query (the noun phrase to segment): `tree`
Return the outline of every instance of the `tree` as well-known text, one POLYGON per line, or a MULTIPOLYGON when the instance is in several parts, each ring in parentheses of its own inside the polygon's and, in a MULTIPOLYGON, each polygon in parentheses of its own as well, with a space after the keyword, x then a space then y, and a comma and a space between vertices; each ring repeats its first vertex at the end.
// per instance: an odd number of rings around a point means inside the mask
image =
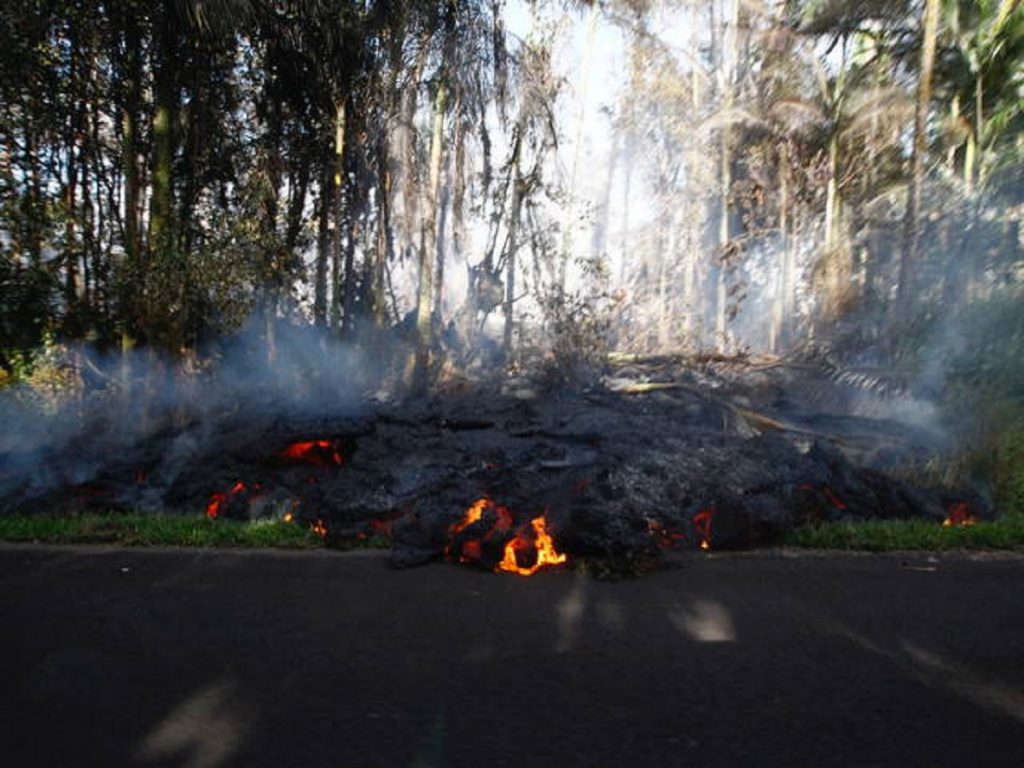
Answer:
POLYGON ((924 182, 927 145, 926 131, 932 96, 932 82, 939 23, 939 0, 925 0, 921 25, 921 49, 914 122, 910 180, 903 229, 896 307, 905 309, 911 288, 911 264, 917 260, 920 243, 921 196, 924 182))

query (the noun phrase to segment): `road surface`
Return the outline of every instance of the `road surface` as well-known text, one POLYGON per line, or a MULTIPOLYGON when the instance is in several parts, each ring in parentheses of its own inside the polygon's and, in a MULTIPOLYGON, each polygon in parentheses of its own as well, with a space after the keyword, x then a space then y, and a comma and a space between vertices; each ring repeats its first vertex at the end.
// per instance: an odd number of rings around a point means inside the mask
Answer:
POLYGON ((1024 766, 1024 558, 987 556, 807 556, 774 552, 696 557, 673 569, 612 584, 565 571, 525 578, 442 564, 398 573, 378 553, 291 553, 0 546, 0 602, 4 764, 9 766, 368 767, 624 766, 1024 766))

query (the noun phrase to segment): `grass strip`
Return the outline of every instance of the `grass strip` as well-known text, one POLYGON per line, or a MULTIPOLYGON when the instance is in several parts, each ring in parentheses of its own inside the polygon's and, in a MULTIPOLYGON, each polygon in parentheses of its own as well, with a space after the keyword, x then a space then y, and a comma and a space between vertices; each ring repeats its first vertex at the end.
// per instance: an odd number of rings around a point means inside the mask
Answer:
POLYGON ((918 520, 879 520, 829 523, 803 526, 793 530, 783 543, 794 547, 820 549, 872 551, 983 549, 1006 550, 1024 550, 1024 515, 1013 515, 990 521, 961 526, 943 526, 932 521, 918 520))
MULTIPOLYGON (((64 544, 105 543, 133 546, 186 546, 193 547, 310 549, 325 547, 325 539, 303 525, 276 520, 246 521, 170 515, 109 513, 78 515, 18 515, 0 516, 0 541, 64 544)), ((782 543, 788 546, 813 549, 870 551, 983 549, 1024 551, 1024 515, 1013 515, 967 526, 943 526, 931 521, 917 520, 881 520, 828 523, 802 526, 793 530, 782 543)), ((383 546, 382 542, 373 539, 350 542, 351 546, 383 546)))
POLYGON ((176 546, 242 548, 318 548, 324 546, 324 539, 302 525, 286 523, 278 520, 245 521, 151 514, 90 514, 77 516, 45 515, 19 516, 0 516, 0 541, 68 544, 75 543, 111 543, 132 546, 176 546))

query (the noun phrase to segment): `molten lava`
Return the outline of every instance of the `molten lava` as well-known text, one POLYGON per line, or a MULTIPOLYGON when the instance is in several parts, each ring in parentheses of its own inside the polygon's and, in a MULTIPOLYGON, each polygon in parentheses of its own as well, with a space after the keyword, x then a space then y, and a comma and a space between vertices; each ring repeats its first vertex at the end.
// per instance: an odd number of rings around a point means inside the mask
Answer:
MULTIPOLYGON (((449 542, 445 554, 462 562, 478 562, 484 557, 485 545, 493 542, 496 547, 513 527, 514 517, 508 508, 483 496, 470 506, 461 520, 449 526, 448 531, 449 542), (477 531, 464 532, 471 527, 479 524, 481 529, 480 535, 472 535, 477 531), (495 518, 492 523, 485 519, 486 513, 491 513, 495 518)), ((532 575, 545 566, 561 564, 567 562, 567 556, 557 551, 552 537, 547 528, 546 519, 543 515, 520 527, 504 546, 502 560, 495 566, 495 571, 505 571, 526 575, 532 575)))
POLYGON ((847 505, 826 485, 823 489, 826 497, 831 505, 837 510, 841 511, 847 509, 847 505))
POLYGON ((206 516, 211 519, 217 518, 220 514, 225 506, 237 495, 247 489, 246 484, 241 481, 237 481, 230 490, 224 493, 219 492, 212 494, 208 503, 206 510, 206 516))
POLYGON ((709 550, 712 534, 712 525, 714 510, 713 506, 697 512, 692 519, 692 524, 694 531, 700 539, 699 547, 703 550, 709 550))
POLYGON ((964 527, 973 525, 977 522, 977 518, 971 513, 971 508, 968 503, 958 502, 949 505, 946 518, 941 525, 944 527, 964 527))
POLYGON ((479 521, 482 517, 485 510, 490 507, 494 507, 493 502, 485 497, 477 500, 467 510, 462 520, 449 526, 449 536, 459 533, 471 525, 479 521))
POLYGON ((507 507, 497 504, 487 497, 482 497, 473 503, 467 510, 462 520, 447 527, 449 543, 446 548, 446 556, 457 557, 460 562, 474 562, 482 557, 482 541, 492 541, 496 536, 508 531, 513 526, 513 516, 507 507), (493 512, 497 519, 478 539, 464 538, 459 535, 468 528, 480 522, 487 511, 493 512))
POLYGON ((683 533, 672 530, 659 521, 651 519, 647 519, 648 531, 654 539, 658 547, 664 549, 672 549, 680 542, 684 541, 686 537, 683 533))
POLYGON ((532 575, 545 566, 564 564, 567 560, 567 556, 557 551, 551 536, 547 530, 546 519, 543 515, 532 520, 528 529, 525 525, 516 533, 515 537, 506 544, 503 560, 498 564, 497 569, 526 576, 532 575), (529 562, 533 560, 532 565, 519 565, 522 560, 529 562), (533 530, 533 536, 528 535, 529 529, 533 530))
POLYGON ((344 462, 344 457, 335 443, 330 440, 310 440, 291 443, 277 454, 278 458, 293 462, 302 462, 324 468, 332 466, 341 466, 344 462))

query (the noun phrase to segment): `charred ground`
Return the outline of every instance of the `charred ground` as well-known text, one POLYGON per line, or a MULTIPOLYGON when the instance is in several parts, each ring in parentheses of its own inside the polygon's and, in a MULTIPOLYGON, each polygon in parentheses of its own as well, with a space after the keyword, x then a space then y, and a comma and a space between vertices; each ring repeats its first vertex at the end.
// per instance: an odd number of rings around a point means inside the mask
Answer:
POLYGON ((926 518, 938 524, 951 516, 986 517, 992 512, 978 493, 923 488, 901 479, 909 469, 942 455, 943 437, 931 430, 869 415, 859 389, 813 367, 752 360, 689 360, 662 358, 612 364, 589 385, 551 389, 526 376, 460 387, 434 397, 362 404, 330 417, 283 409, 264 399, 196 416, 183 411, 131 439, 96 424, 62 443, 3 454, 0 496, 4 510, 28 513, 44 511, 143 510, 234 519, 274 518, 306 525, 337 545, 377 536, 390 542, 394 566, 414 566, 443 556, 495 569, 512 545, 522 570, 533 568, 542 525, 569 558, 593 558, 633 569, 657 562, 665 551, 700 548, 735 549, 773 543, 797 525, 846 519, 926 518))

